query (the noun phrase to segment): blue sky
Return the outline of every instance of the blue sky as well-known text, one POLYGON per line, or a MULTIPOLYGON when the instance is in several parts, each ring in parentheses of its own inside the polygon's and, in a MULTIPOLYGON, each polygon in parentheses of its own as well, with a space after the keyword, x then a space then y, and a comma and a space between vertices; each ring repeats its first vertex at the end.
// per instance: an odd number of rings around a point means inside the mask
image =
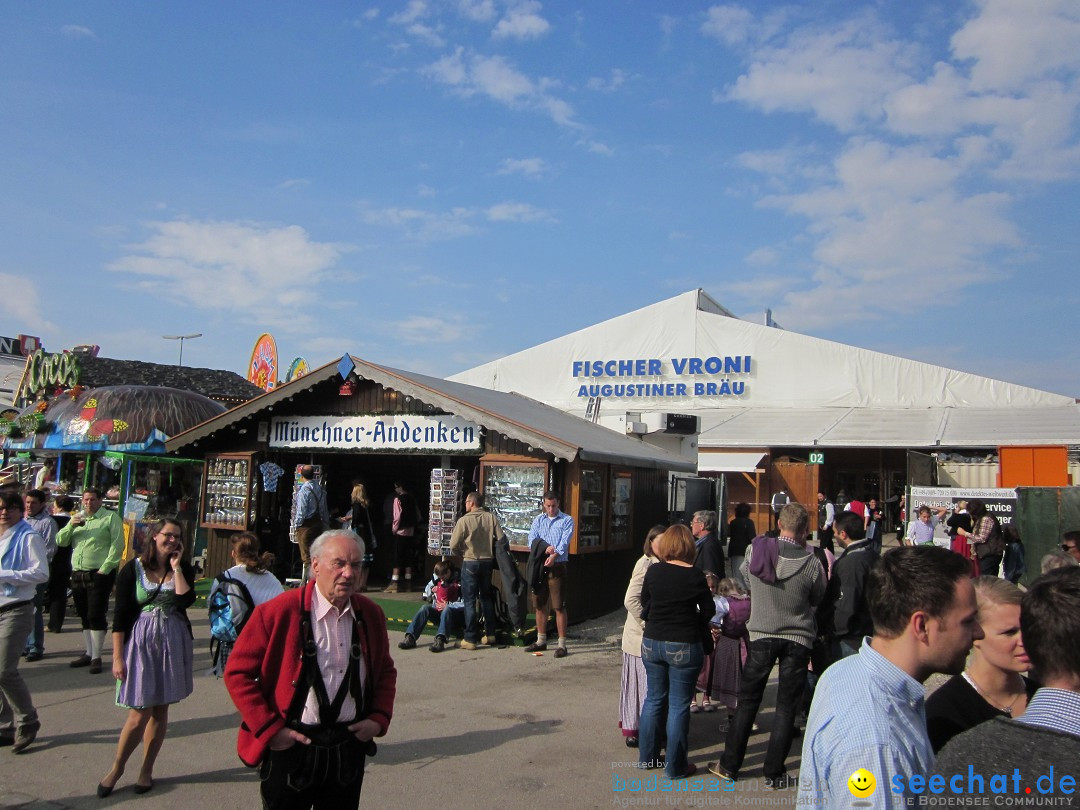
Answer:
POLYGON ((455 0, 396 3, 116 3, 5 3, 0 30, 0 334, 38 334, 50 350, 97 342, 106 356, 173 363, 178 347, 160 335, 203 332, 184 347, 184 363, 244 370, 258 333, 273 332, 284 364, 301 354, 314 366, 349 351, 376 362, 445 376, 699 286, 739 315, 760 320, 766 307, 791 330, 1078 396, 1080 101, 1080 4, 1071 0, 710 5, 609 0, 588 4, 455 0))

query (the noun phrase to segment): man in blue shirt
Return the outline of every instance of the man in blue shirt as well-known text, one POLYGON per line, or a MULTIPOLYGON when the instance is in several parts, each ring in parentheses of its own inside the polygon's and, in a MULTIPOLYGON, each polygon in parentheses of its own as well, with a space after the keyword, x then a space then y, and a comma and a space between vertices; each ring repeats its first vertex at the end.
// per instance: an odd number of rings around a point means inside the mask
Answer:
POLYGON ((547 558, 544 564, 548 571, 547 582, 534 594, 536 615, 537 641, 525 648, 527 653, 547 650, 547 625, 550 612, 554 611, 558 637, 558 645, 554 654, 557 659, 567 656, 566 639, 568 616, 565 604, 566 566, 570 541, 574 531, 574 518, 561 512, 557 493, 548 490, 543 497, 543 512, 534 519, 529 534, 528 542, 530 549, 536 540, 540 539, 548 543, 547 558))
POLYGON ((330 521, 325 492, 316 479, 315 468, 307 464, 300 471, 301 485, 296 494, 296 506, 292 524, 294 538, 298 545, 304 569, 305 581, 309 573, 310 561, 309 546, 329 525, 330 521))
POLYGON ((871 572, 867 589, 875 636, 865 639, 858 653, 831 665, 819 680, 805 731, 798 803, 832 807, 849 806, 853 798, 873 798, 873 807, 907 807, 907 794, 893 792, 894 776, 906 785, 912 774, 926 775, 935 764, 926 729, 923 682, 933 673, 959 674, 963 669, 973 641, 982 638, 968 560, 950 550, 933 546, 902 547, 885 553, 871 572), (868 771, 874 778, 866 779, 859 771, 868 771))

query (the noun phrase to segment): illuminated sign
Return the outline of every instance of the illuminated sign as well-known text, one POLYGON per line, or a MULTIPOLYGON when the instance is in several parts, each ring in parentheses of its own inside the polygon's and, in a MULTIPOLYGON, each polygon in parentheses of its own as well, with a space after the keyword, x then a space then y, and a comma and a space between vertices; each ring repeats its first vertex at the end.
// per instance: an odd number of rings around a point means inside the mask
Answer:
POLYGON ((39 349, 28 358, 27 385, 29 391, 35 394, 58 387, 73 388, 78 382, 81 369, 78 356, 69 352, 50 355, 39 349))

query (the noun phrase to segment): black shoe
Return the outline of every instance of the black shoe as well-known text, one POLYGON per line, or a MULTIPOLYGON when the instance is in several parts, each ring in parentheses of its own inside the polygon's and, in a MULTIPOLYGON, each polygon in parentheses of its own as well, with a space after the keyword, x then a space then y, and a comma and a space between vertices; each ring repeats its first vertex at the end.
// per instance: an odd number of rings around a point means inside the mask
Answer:
POLYGON ((106 786, 100 783, 97 786, 97 796, 100 798, 105 798, 112 794, 114 787, 106 786))
POLYGON ((416 640, 411 634, 406 633, 403 640, 398 645, 399 649, 408 650, 416 647, 416 640))
POLYGON ((547 650, 547 646, 546 642, 541 644, 541 643, 534 642, 534 643, 527 645, 524 649, 527 653, 542 652, 547 650))
POLYGON ((152 779, 148 785, 143 785, 136 782, 133 787, 133 792, 138 795, 144 794, 152 790, 155 785, 152 779))
POLYGON ((554 655, 555 658, 561 658, 566 657, 568 654, 566 647, 560 647, 555 648, 554 655))
POLYGON ((24 657, 27 662, 33 662, 37 661, 42 660, 44 656, 43 651, 34 650, 29 653, 24 657))
POLYGON ((31 745, 36 738, 38 732, 41 726, 40 722, 34 722, 18 728, 12 747, 12 752, 16 754, 20 753, 31 745))
POLYGON ((627 736, 625 739, 625 743, 628 748, 638 748, 639 744, 638 736, 627 736))
POLYGON ((90 666, 92 662, 91 656, 84 654, 75 659, 69 663, 69 667, 76 668, 90 666))
POLYGON ((436 636, 434 641, 429 650, 434 653, 438 653, 444 651, 446 643, 446 639, 441 636, 436 636))
POLYGON ((0 747, 9 747, 13 745, 15 739, 13 734, 5 734, 0 736, 0 747))
POLYGON ((96 658, 91 660, 89 666, 89 670, 88 670, 90 674, 98 674, 102 672, 102 662, 100 658, 96 658))
POLYGON ((737 774, 731 774, 717 761, 708 764, 708 771, 712 774, 733 782, 737 780, 737 774))
POLYGON ((791 779, 786 773, 780 776, 771 778, 765 776, 764 783, 765 790, 784 790, 793 785, 795 780, 791 779))

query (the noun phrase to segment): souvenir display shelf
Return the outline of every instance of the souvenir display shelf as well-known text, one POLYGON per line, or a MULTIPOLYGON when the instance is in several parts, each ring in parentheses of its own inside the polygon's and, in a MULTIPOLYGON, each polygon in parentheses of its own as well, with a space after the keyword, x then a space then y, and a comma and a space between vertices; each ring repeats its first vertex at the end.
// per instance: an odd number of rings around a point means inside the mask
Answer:
POLYGON ((548 466, 546 461, 517 463, 481 462, 481 482, 486 508, 494 514, 509 540, 512 550, 524 550, 528 549, 528 537, 534 518, 541 513, 543 496, 548 480, 548 466))
POLYGON ((603 540, 603 527, 605 510, 604 487, 604 475, 600 470, 583 467, 580 474, 579 518, 577 529, 577 551, 600 550, 603 540))
POLYGON ((211 454, 206 457, 202 496, 201 521, 200 525, 207 528, 245 530, 255 523, 255 505, 258 484, 255 477, 251 454, 211 454))
POLYGON ((610 500, 611 516, 610 530, 607 545, 608 550, 627 548, 631 545, 632 532, 631 521, 632 473, 628 471, 613 471, 611 479, 611 496, 610 500))
POLYGON ((460 471, 455 469, 436 469, 431 470, 430 481, 430 502, 427 549, 429 555, 444 557, 449 556, 452 535, 455 524, 463 510, 463 490, 460 471))

